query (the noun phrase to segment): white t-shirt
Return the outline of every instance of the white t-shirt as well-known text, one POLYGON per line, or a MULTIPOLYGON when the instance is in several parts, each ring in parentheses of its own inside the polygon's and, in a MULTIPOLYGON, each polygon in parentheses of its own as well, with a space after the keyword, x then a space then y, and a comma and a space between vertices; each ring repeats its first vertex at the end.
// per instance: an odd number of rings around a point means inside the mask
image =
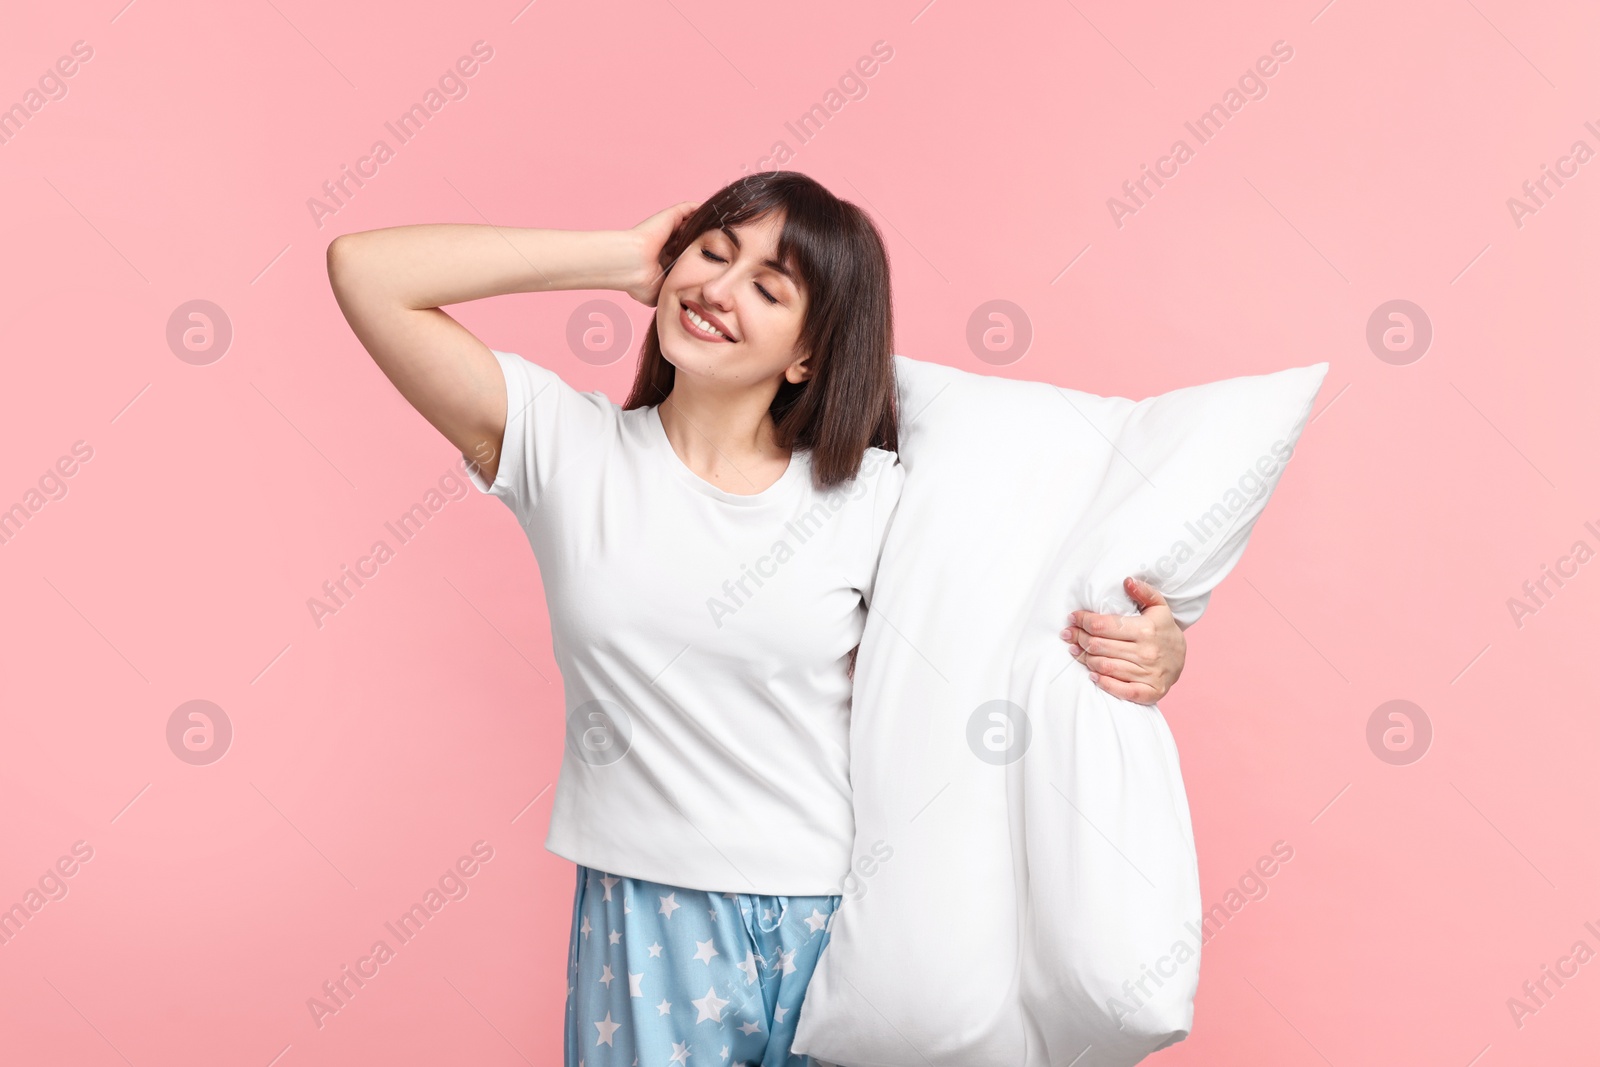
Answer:
POLYGON ((779 481, 753 496, 729 493, 700 478, 676 455, 654 406, 624 410, 600 391, 579 393, 553 372, 513 354, 494 351, 507 381, 508 415, 500 464, 492 486, 472 471, 475 487, 501 498, 519 518, 538 561, 551 622, 553 651, 564 681, 568 731, 545 848, 567 860, 616 874, 701 890, 789 895, 837 894, 850 868, 854 829, 849 777, 850 651, 859 641, 884 539, 905 478, 895 452, 868 448, 857 478, 821 493, 813 487, 809 452, 797 448, 779 481))

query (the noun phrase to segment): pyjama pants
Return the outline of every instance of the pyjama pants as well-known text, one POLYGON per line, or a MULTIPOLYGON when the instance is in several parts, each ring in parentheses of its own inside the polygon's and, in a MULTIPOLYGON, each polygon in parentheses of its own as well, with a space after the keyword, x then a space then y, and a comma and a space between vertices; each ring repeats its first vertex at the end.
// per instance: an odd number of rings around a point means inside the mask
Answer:
POLYGON ((807 985, 828 938, 831 918, 841 899, 839 895, 781 896, 707 892, 610 874, 579 865, 573 911, 564 1043, 566 1067, 831 1067, 789 1050, 807 985))

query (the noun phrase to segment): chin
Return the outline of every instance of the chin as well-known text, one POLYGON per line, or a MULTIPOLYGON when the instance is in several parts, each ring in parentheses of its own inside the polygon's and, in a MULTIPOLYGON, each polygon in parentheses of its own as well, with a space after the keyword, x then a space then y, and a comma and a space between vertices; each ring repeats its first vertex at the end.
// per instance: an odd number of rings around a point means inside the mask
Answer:
POLYGON ((679 354, 672 349, 676 346, 664 344, 661 348, 663 358, 674 367, 677 373, 694 375, 700 377, 719 377, 720 368, 715 360, 707 358, 706 354, 697 352, 689 354, 687 358, 680 358, 679 354))

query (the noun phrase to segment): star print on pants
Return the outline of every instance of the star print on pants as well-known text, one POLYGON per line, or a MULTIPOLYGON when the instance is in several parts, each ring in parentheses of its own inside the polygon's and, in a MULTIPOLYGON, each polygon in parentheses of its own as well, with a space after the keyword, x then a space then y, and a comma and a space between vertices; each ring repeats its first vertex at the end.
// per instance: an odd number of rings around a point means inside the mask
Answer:
POLYGON ((721 1022, 721 1011, 730 1001, 716 997, 714 986, 709 989, 705 997, 691 1001, 700 1012, 695 1022, 710 1021, 721 1022))

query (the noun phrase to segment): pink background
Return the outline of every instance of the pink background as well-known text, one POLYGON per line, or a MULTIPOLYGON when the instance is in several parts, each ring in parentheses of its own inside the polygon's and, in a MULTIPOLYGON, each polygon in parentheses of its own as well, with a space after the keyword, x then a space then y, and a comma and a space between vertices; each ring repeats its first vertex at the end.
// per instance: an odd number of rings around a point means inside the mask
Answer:
MULTIPOLYGON (((78 840, 94 854, 0 951, 0 1062, 98 1064, 555 1063, 560 1045, 573 866, 542 849, 562 736, 560 687, 534 557, 504 505, 475 494, 449 502, 320 630, 306 604, 451 469, 455 452, 395 393, 346 326, 328 290, 323 251, 338 233, 420 221, 621 229, 680 199, 701 199, 787 141, 796 168, 871 211, 892 248, 900 353, 1129 397, 1327 359, 1332 366, 1316 415, 1243 563, 1190 634, 1190 666, 1164 707, 1181 747, 1209 907, 1280 840, 1295 854, 1206 946, 1193 1036, 1151 1061, 1166 1064, 1551 1064, 1592 1052, 1600 961, 1589 962, 1519 1027, 1506 1002, 1600 925, 1593 655, 1600 563, 1590 562, 1519 626, 1506 602, 1600 523, 1594 449, 1597 162, 1590 161, 1518 226, 1506 202, 1600 124, 1595 13, 1577 2, 1264 3, 1015 5, 639 3, 219 4, 12 4, 0 42, 0 106, 19 100, 81 39, 94 53, 0 150, 6 380, 0 403, 0 508, 17 503, 81 440, 93 454, 0 550, 5 666, 0 675, 0 905, 19 901, 78 840), (305 1005, 478 840, 494 849, 468 887, 319 1029, 305 1005), (175 708, 197 698, 219 705, 235 732, 224 758, 202 767, 178 759, 165 734, 175 708), (1027 353, 991 369, 966 344, 969 316, 994 298, 1020 305, 1035 333, 1027 353), (1389 699, 1415 701, 1434 729, 1425 758, 1395 766, 1368 747, 1367 719, 1389 699), (1368 317, 1395 298, 1423 308, 1435 336, 1420 360, 1386 363, 1366 343, 1368 317), (219 305, 234 333, 221 359, 179 360, 166 334, 173 311, 197 298, 219 305), (480 39, 494 54, 408 144, 384 129, 480 39), (1184 129, 1281 39, 1294 54, 1206 145, 1184 129), (787 128, 881 39, 894 53, 805 145, 787 128), (1196 154, 1119 228, 1106 203, 1182 136, 1196 154), (319 228, 306 204, 382 137, 396 153, 319 228)), ((567 316, 593 292, 507 297, 451 309, 479 337, 621 399, 633 359, 596 367, 567 348, 567 316)), ((651 312, 612 293, 639 330, 651 312)))

